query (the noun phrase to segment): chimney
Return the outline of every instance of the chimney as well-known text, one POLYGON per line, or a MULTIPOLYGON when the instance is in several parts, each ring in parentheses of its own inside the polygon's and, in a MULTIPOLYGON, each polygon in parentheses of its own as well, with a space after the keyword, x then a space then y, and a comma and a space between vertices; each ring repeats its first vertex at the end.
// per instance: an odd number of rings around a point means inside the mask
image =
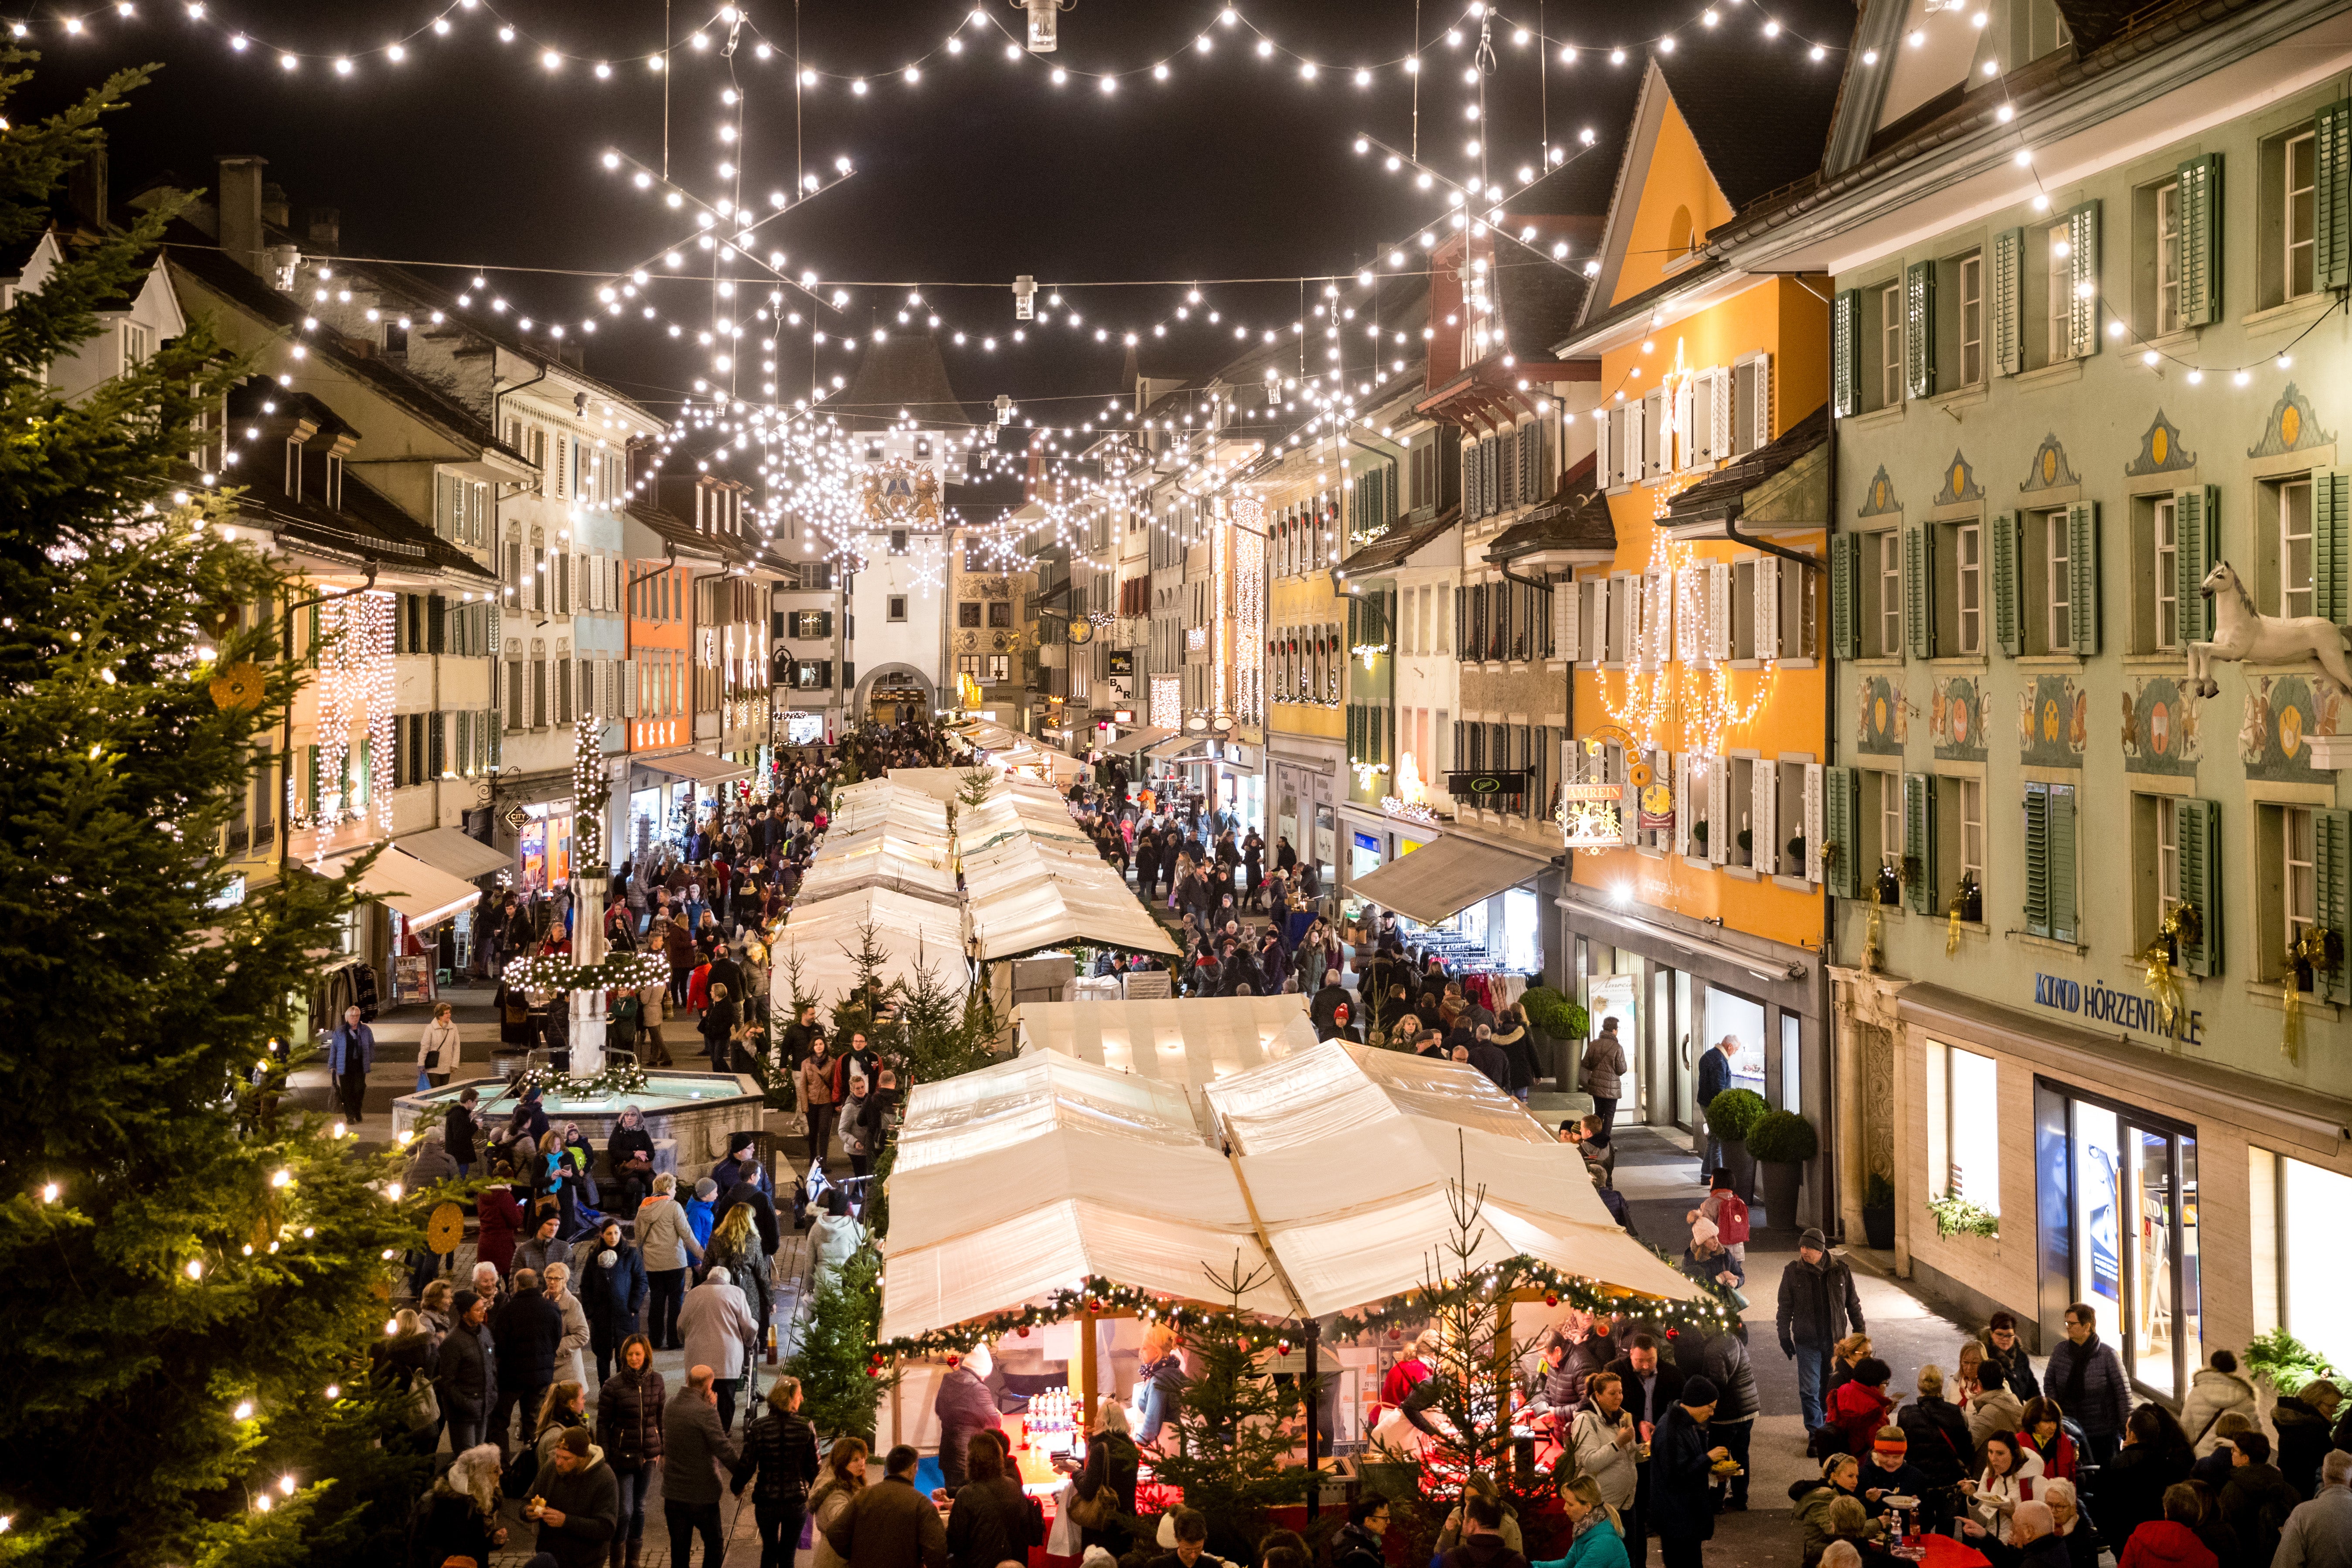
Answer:
POLYGON ((313 254, 331 256, 339 254, 339 209, 331 207, 312 207, 307 211, 307 250, 313 254))
POLYGON ((72 210, 88 224, 101 230, 107 226, 109 211, 107 153, 103 145, 93 149, 86 158, 73 169, 69 177, 68 198, 72 210))
POLYGON ((218 242, 224 254, 259 275, 266 271, 262 216, 263 189, 262 174, 268 160, 256 156, 245 155, 216 158, 217 174, 218 242))
POLYGON ((266 223, 280 229, 290 227, 290 208, 284 188, 273 182, 262 185, 261 199, 262 216, 266 223))

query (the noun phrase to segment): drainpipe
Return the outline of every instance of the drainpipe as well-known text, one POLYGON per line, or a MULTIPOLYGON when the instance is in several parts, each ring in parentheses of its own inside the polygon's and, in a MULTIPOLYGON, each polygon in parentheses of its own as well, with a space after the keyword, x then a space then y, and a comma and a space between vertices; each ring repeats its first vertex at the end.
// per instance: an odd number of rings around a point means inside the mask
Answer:
MULTIPOLYGON (((1835 1100, 1837 1038, 1834 1007, 1834 984, 1830 970, 1835 940, 1836 900, 1828 890, 1825 875, 1823 893, 1823 931, 1819 955, 1817 990, 1822 1030, 1822 1080, 1830 1091, 1820 1098, 1826 1110, 1822 1146, 1828 1151, 1818 1189, 1825 1195, 1821 1220, 1825 1232, 1842 1235, 1841 1160, 1836 1152, 1842 1111, 1835 1100)), ((1822 666, 1824 672, 1823 748, 1824 789, 1835 757, 1838 730, 1834 700, 1837 672, 1833 637, 1823 646, 1822 666)), ((1833 553, 1838 513, 1838 420, 1831 418, 1827 440, 1827 521, 1823 555, 1833 553)))
MULTIPOLYGON (((1812 556, 1775 544, 1756 536, 1741 532, 1738 527, 1740 510, 1736 500, 1727 513, 1725 523, 1725 539, 1796 563, 1807 570, 1818 574, 1823 569, 1823 562, 1812 556)), ((1834 500, 1834 478, 1832 474, 1830 483, 1832 503, 1834 500)), ((1834 458, 1833 437, 1831 450, 1832 461, 1834 458)))

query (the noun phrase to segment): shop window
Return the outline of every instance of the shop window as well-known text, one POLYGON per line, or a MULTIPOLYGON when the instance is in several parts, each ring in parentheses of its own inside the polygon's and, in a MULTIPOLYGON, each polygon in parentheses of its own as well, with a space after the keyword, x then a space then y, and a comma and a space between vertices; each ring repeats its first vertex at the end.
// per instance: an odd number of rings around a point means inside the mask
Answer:
POLYGON ((2343 1309, 2352 1295, 2352 1259, 2340 1246, 2329 1245, 2352 1206, 2352 1176, 2250 1145, 2250 1233, 2254 1332, 2259 1336, 2284 1329, 2336 1365, 2352 1364, 2352 1315, 2343 1309))
POLYGON ((1928 1137, 1928 1182, 1933 1196, 1957 1195, 1997 1215, 2000 1213, 1997 1067, 1994 1058, 1932 1039, 1927 1042, 1927 1087, 1928 1137))
POLYGON ((1803 1108, 1802 1078, 1801 1018, 1794 1013, 1784 1011, 1780 1014, 1781 1036, 1780 1064, 1780 1096, 1777 1108, 1801 1116, 1803 1108))

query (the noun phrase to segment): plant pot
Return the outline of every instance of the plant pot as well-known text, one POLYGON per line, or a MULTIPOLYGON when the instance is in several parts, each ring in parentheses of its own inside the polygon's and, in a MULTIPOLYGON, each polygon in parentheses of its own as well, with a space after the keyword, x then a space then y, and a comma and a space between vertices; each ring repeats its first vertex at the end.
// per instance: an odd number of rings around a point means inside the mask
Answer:
POLYGON ((1780 1229, 1797 1228, 1798 1196, 1802 1176, 1803 1165, 1790 1162, 1766 1162, 1759 1163, 1763 1191, 1763 1204, 1768 1226, 1780 1229))
POLYGON ((1981 923, 1983 917, 1982 895, 1979 894, 1963 900, 1960 905, 1962 921, 1973 923, 1981 923))
POLYGON ((1899 907, 1902 900, 1900 881, 1882 879, 1878 885, 1877 900, 1880 905, 1886 907, 1899 907))
POLYGON ((1894 1248, 1895 1230, 1895 1205, 1889 1204, 1883 1205, 1864 1205, 1862 1210, 1866 1243, 1873 1250, 1890 1251, 1894 1248))
POLYGON ((1756 1163, 1749 1157, 1745 1140, 1718 1140, 1722 1167, 1728 1171, 1736 1191, 1744 1202, 1752 1204, 1755 1200, 1756 1163))

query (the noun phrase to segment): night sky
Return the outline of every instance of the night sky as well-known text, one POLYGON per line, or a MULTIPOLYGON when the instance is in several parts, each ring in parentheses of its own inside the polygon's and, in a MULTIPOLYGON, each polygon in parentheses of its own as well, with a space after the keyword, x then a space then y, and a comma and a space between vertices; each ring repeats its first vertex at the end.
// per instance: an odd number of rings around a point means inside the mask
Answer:
MULTIPOLYGON (((856 176, 761 231, 853 300, 816 322, 833 332, 897 327, 909 283, 969 343, 943 349, 960 396, 978 404, 1005 392, 1042 413, 1055 397, 1074 410, 1120 392, 1121 330, 1145 333, 1147 368, 1203 369, 1234 352, 1233 321, 1286 328, 1299 315, 1299 275, 1346 274, 1445 213, 1442 200, 1351 150, 1360 132, 1404 146, 1413 135, 1410 79, 1398 67, 1416 30, 1411 0, 1261 0, 1228 26, 1214 5, 1091 0, 1061 14, 1058 54, 1006 60, 1024 15, 1000 1, 979 27, 965 5, 807 0, 799 19, 807 66, 871 79, 863 96, 835 75, 803 91, 801 164, 831 178, 835 157, 851 158, 856 176), (1010 281, 1020 272, 1063 288, 1083 327, 1036 328, 1016 347, 1010 281), (1288 279, 1213 286, 1190 321, 1172 320, 1191 279, 1288 279), (1085 73, 1051 86, 1055 65, 1076 73, 1138 69, 1108 96, 1085 73), (926 54, 917 86, 896 73, 926 54), (1289 51, 1261 58, 1260 35, 1289 51)), ((449 5, 449 34, 434 36, 430 4, 305 5, 278 0, 209 0, 205 26, 189 22, 182 0, 142 0, 128 20, 103 4, 69 37, 54 14, 31 19, 37 75, 9 112, 46 111, 120 66, 156 61, 160 76, 110 123, 116 201, 162 175, 208 187, 215 153, 260 153, 288 194, 299 235, 308 207, 338 207, 344 254, 483 268, 623 268, 694 234, 686 221, 601 165, 608 147, 659 169, 663 153, 663 78, 637 59, 664 39, 660 0, 449 5), (404 63, 369 54, 415 28, 404 63), (577 57, 549 71, 540 53, 551 47, 577 57), (240 28, 256 41, 238 54, 224 35, 240 28), (276 63, 281 48, 306 55, 293 72, 276 63)), ((1423 7, 1419 137, 1424 160, 1448 177, 1469 174, 1468 138, 1487 141, 1489 177, 1507 187, 1549 141, 1577 153, 1588 125, 1612 171, 1648 40, 1667 26, 1693 32, 1694 5, 1548 3, 1540 24, 1552 49, 1510 41, 1538 13, 1529 0, 1496 17, 1484 121, 1464 116, 1476 91, 1463 81, 1480 28, 1462 5, 1423 7)), ((729 193, 716 165, 735 155, 748 200, 793 183, 793 6, 754 0, 730 65, 715 11, 678 5, 672 16, 670 174, 707 200, 729 193), (741 145, 717 137, 730 75, 744 99, 741 145), (697 52, 685 40, 704 23, 713 47, 697 52)), ((590 370, 666 413, 705 366, 656 326, 623 321, 602 330, 586 352, 590 370)), ((599 279, 506 271, 493 286, 524 310, 576 321, 593 310, 599 279)), ((689 320, 709 310, 709 285, 659 284, 658 304, 689 320)), ((786 397, 808 388, 805 341, 779 375, 786 397)), ((1756 30, 1757 12, 1727 4, 1723 42, 1756 30)), ((844 350, 827 348, 819 374, 847 371, 844 350)))

